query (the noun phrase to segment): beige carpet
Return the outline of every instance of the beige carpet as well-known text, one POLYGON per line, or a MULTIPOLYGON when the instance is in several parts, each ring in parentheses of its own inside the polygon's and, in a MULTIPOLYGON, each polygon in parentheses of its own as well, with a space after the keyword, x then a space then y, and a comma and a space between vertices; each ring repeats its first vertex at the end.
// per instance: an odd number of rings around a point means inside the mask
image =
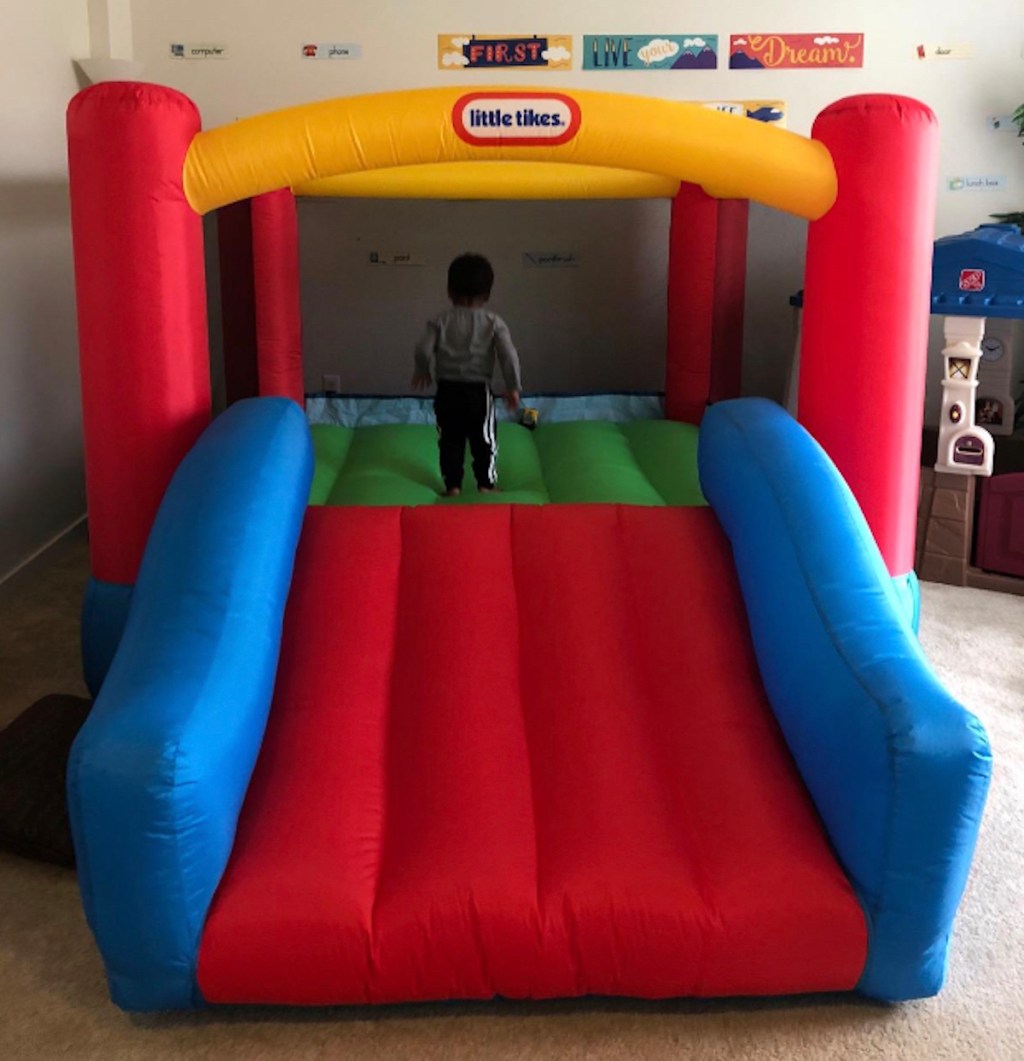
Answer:
MULTIPOLYGON (((563 1002, 546 1004, 447 1005, 323 1011, 237 1009, 183 1015, 132 1017, 120 1012, 107 1000, 101 966, 82 916, 73 874, 0 855, 0 1060, 48 1061, 52 1058, 125 1059, 371 1059, 666 1059, 920 1059, 1024 1059, 1024 598, 924 585, 924 646, 947 685, 986 723, 995 749, 995 779, 973 875, 955 935, 950 977, 942 996, 925 1002, 886 1008, 851 996, 700 1003, 563 1002)), ((0 588, 0 725, 46 692, 78 692, 78 612, 87 566, 81 534, 0 588)))

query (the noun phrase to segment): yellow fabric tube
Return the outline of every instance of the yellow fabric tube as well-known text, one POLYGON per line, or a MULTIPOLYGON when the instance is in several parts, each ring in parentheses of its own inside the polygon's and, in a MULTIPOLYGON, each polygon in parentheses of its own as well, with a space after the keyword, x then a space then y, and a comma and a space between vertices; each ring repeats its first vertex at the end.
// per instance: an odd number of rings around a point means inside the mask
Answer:
POLYGON ((680 184, 677 179, 636 171, 557 163, 496 161, 492 162, 448 162, 424 165, 413 165, 347 174, 299 184, 292 189, 295 195, 317 197, 341 197, 499 200, 512 199, 625 199, 674 197, 680 184))
MULTIPOLYGON (((590 91, 463 87, 425 89, 340 98, 271 112, 197 134, 186 157, 183 178, 188 201, 200 213, 267 191, 351 173, 462 161, 554 162, 641 172, 698 184, 718 198, 747 198, 812 220, 822 216, 836 198, 836 176, 830 153, 821 143, 762 123, 718 112, 692 103, 590 91), (538 127, 531 137, 515 126, 540 120, 535 113, 560 110, 574 115, 556 130, 538 127), (487 129, 487 121, 500 125, 504 119, 491 117, 504 108, 512 128, 487 129), (475 117, 485 128, 470 132, 475 117), (559 132, 547 142, 539 137, 559 132)), ((514 184, 503 197, 518 198, 514 184)))

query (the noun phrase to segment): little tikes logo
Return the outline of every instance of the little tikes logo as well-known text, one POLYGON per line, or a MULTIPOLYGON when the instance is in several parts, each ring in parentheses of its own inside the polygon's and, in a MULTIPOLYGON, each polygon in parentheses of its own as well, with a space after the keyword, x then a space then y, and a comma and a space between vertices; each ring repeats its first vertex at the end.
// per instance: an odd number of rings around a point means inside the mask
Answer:
POLYGON ((459 97, 453 109, 453 124, 457 135, 467 143, 478 146, 554 146, 571 140, 578 132, 581 122, 581 111, 578 103, 566 94, 531 92, 476 92, 459 97))

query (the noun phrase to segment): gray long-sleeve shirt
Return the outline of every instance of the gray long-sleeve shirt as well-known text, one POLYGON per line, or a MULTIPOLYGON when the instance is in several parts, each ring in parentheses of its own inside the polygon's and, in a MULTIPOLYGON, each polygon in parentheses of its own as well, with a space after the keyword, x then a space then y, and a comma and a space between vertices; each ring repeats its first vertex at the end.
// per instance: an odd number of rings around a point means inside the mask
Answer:
POLYGON ((491 383, 497 359, 507 390, 521 391, 520 364, 506 324, 497 314, 481 307, 454 306, 432 317, 415 347, 415 362, 417 371, 430 375, 431 379, 491 383))

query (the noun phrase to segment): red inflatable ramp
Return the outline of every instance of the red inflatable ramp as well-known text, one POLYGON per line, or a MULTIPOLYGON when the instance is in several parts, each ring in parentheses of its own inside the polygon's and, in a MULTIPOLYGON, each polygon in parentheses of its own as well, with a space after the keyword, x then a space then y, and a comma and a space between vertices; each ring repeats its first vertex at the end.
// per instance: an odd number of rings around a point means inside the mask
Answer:
POLYGON ((534 998, 593 994, 653 997, 784 993, 854 988, 867 954, 865 916, 832 852, 772 715, 760 682, 727 540, 708 508, 434 506, 418 508, 311 508, 307 514, 287 614, 274 705, 230 860, 207 921, 200 950, 199 983, 207 1001, 319 1004, 492 997, 534 998))

